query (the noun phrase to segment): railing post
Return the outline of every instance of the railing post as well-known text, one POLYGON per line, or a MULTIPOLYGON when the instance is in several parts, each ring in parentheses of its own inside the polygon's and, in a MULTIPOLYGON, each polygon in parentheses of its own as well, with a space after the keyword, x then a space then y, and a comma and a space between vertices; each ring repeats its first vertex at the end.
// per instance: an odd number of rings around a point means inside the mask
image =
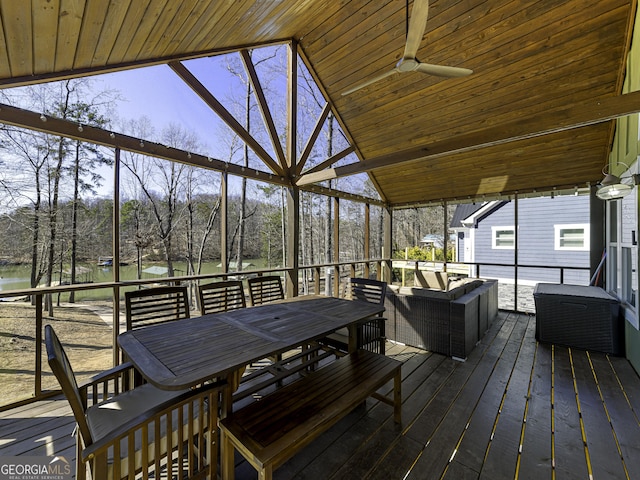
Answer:
POLYGON ((35 342, 35 383, 34 387, 35 391, 34 394, 37 399, 42 393, 42 345, 43 341, 42 337, 43 325, 43 294, 36 294, 35 297, 36 321, 35 342))
POLYGON ((319 296, 320 292, 320 267, 315 267, 314 270, 314 294, 319 296))

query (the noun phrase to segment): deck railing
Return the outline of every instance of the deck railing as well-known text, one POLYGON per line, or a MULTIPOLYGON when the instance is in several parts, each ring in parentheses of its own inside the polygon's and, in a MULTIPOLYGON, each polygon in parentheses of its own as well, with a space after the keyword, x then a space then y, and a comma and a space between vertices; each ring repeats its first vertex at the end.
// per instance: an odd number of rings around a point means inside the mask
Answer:
MULTIPOLYGON (((33 339, 33 344, 22 352, 22 365, 31 364, 28 368, 3 367, 3 385, 19 378, 19 372, 26 373, 28 387, 19 387, 20 397, 14 398, 0 395, 0 411, 45 398, 59 392, 51 385, 49 371, 42 371, 46 361, 43 350, 43 326, 46 321, 61 321, 56 316, 57 307, 53 306, 53 318, 49 314, 46 299, 53 300, 57 295, 92 290, 108 289, 111 293, 110 310, 111 316, 111 363, 116 364, 120 362, 119 350, 115 347, 120 329, 123 295, 124 291, 154 284, 187 283, 193 286, 191 297, 192 308, 197 311, 195 288, 197 283, 232 278, 244 278, 269 274, 281 274, 285 279, 290 277, 292 270, 287 268, 272 268, 212 274, 115 282, 88 283, 6 291, 0 292, 0 301, 18 297, 30 301, 33 310, 29 310, 29 322, 33 314, 33 327, 21 325, 19 331, 0 332, 0 338, 33 339), (43 375, 50 381, 46 386, 43 382, 43 375)), ((335 296, 342 296, 341 286, 348 277, 387 278, 393 277, 394 282, 401 282, 401 269, 412 269, 425 268, 424 262, 402 260, 402 266, 390 259, 369 259, 299 266, 298 283, 294 291, 298 294, 323 294, 335 296)), ((429 268, 455 272, 461 268, 473 268, 477 278, 484 267, 516 267, 515 265, 476 263, 446 263, 430 262, 429 268)), ((517 268, 553 269, 558 271, 559 283, 564 283, 565 271, 589 269, 568 266, 518 265, 517 268)), ((513 294, 513 310, 518 310, 518 280, 516 276, 513 294)), ((4 357, 12 354, 5 351, 0 353, 4 357)), ((11 361, 5 358, 4 365, 11 365, 11 361)), ((0 306, 0 317, 6 317, 0 306)), ((512 309, 507 306, 501 305, 501 309, 512 309)), ((91 338, 86 338, 86 342, 91 342, 91 338)))

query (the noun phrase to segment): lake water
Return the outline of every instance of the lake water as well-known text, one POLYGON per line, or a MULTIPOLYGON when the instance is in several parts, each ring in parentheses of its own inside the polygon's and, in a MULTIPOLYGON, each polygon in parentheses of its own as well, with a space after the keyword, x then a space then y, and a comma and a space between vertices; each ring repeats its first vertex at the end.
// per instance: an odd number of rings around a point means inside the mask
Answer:
MULTIPOLYGON (((0 266, 0 291, 26 289, 30 288, 30 268, 26 266, 0 266)), ((97 283, 113 281, 113 268, 94 265, 82 264, 83 273, 76 274, 76 283, 97 283)), ((160 274, 146 273, 143 271, 150 268, 150 272, 157 271, 162 271, 166 270, 166 264, 161 263, 143 264, 142 279, 158 279, 167 276, 160 274)), ((76 299, 80 300, 84 298, 103 298, 107 299, 111 297, 111 290, 107 289, 95 290, 76 292, 76 299)), ((137 270, 136 265, 120 266, 120 279, 124 281, 137 279, 137 270)), ((218 267, 219 261, 203 264, 202 274, 218 273, 222 270, 218 267)), ((174 263, 175 276, 186 275, 186 263, 174 263)), ((57 284, 60 279, 60 271, 54 273, 54 280, 57 284)), ((69 281, 69 276, 63 274, 62 281, 69 281)))

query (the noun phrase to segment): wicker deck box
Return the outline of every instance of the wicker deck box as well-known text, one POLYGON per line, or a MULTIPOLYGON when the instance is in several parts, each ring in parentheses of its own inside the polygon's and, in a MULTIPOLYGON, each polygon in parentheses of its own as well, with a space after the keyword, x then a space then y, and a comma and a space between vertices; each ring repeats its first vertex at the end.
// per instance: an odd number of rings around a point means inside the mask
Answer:
POLYGON ((593 286, 539 283, 534 289, 534 299, 536 311, 536 339, 542 342, 551 343, 588 350, 598 351, 615 355, 624 355, 624 326, 620 311, 620 304, 617 298, 600 288, 593 286))

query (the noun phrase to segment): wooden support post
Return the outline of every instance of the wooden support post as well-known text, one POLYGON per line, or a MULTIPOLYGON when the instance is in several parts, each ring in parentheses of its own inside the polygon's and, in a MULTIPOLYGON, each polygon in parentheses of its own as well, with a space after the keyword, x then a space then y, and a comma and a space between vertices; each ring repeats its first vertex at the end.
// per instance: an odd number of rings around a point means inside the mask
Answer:
POLYGON ((43 297, 40 293, 35 296, 35 305, 36 327, 35 334, 36 338, 35 345, 35 383, 34 387, 35 391, 34 393, 36 398, 42 394, 42 356, 43 334, 42 336, 43 328, 43 297))
POLYGON ((364 230, 364 253, 363 258, 368 261, 364 264, 364 277, 369 279, 370 271, 370 266, 368 260, 370 259, 370 204, 366 202, 365 207, 364 230))
POLYGON ((518 260, 518 238, 518 224, 519 220, 518 215, 518 195, 517 192, 514 196, 514 286, 513 284, 514 292, 513 291, 514 298, 514 311, 518 311, 518 260))
MULTIPOLYGON (((448 203, 444 200, 443 207, 443 248, 444 262, 443 271, 446 272, 447 270, 448 246, 449 235, 448 231, 449 227, 448 218, 448 203)), ((435 256, 435 244, 434 246, 434 258, 435 256)))
POLYGON ((339 297, 340 275, 339 257, 340 247, 339 222, 340 218, 340 201, 338 197, 333 197, 334 216, 333 223, 333 259, 334 265, 333 294, 334 297, 339 297))
POLYGON ((228 175, 226 171, 221 174, 221 198, 220 207, 221 221, 220 228, 221 232, 220 237, 220 244, 221 266, 223 272, 228 273, 228 175))
POLYGON ((392 276, 392 264, 391 260, 392 256, 392 210, 388 206, 383 209, 384 222, 383 220, 383 240, 382 255, 386 265, 382 272, 381 279, 391 284, 392 276))
POLYGON ((296 187, 290 187, 286 189, 287 195, 287 236, 286 263, 287 269, 286 294, 289 299, 298 295, 299 285, 298 279, 299 275, 299 248, 300 228, 299 203, 299 189, 296 187))
MULTIPOLYGON (((112 266, 113 276, 112 280, 116 283, 120 281, 120 184, 121 150, 117 147, 115 150, 114 173, 114 187, 112 227, 112 266)), ((117 340, 119 335, 120 315, 120 290, 118 286, 115 286, 112 293, 112 343, 113 347, 112 352, 112 362, 114 366, 120 364, 120 353, 117 340)))
MULTIPOLYGON (((287 268, 286 295, 290 298, 298 295, 299 285, 300 213, 299 189, 295 184, 286 189, 287 195, 287 220, 286 241, 286 264, 287 268)), ((295 174, 297 163, 297 92, 298 84, 297 42, 291 41, 288 52, 288 81, 287 110, 288 114, 287 131, 286 170, 290 176, 295 174)))

